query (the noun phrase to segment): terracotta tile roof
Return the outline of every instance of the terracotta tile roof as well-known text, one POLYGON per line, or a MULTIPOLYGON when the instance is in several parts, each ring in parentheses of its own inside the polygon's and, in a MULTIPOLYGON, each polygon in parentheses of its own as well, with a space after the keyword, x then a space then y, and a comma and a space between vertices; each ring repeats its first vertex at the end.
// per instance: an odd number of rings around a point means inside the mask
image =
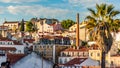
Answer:
POLYGON ((115 54, 117 55, 113 55, 110 57, 120 57, 120 54, 115 54))
POLYGON ((14 45, 23 45, 18 41, 14 41, 16 40, 13 41, 14 45))
POLYGON ((15 63, 27 55, 23 54, 12 54, 8 53, 7 56, 7 57, 10 61, 12 65, 13 64, 15 63))
POLYGON ((67 66, 72 66, 76 64, 80 64, 86 60, 88 58, 75 58, 73 59, 68 62, 62 65, 67 66))
POLYGON ((0 29, 5 29, 9 27, 7 26, 2 25, 1 27, 0 25, 0 29))
POLYGON ((50 24, 47 25, 53 26, 56 24, 52 23, 50 24))
POLYGON ((88 51, 89 49, 85 47, 80 47, 82 48, 77 49, 70 47, 72 48, 68 48, 64 50, 64 52, 67 51, 88 51))
POLYGON ((34 39, 23 39, 24 43, 27 42, 32 43, 36 40, 34 39))
POLYGON ((12 40, 4 37, 0 37, 0 41, 12 41, 12 40))
POLYGON ((62 36, 54 36, 55 39, 61 39, 65 37, 62 36))
POLYGON ((15 23, 19 23, 19 21, 6 21, 2 24, 8 23, 7 24, 15 23))
POLYGON ((45 35, 41 35, 41 39, 62 39, 64 37, 62 36, 53 36, 45 35))
POLYGON ((16 51, 16 48, 14 47, 0 47, 0 50, 9 51, 9 50, 14 51, 16 51))

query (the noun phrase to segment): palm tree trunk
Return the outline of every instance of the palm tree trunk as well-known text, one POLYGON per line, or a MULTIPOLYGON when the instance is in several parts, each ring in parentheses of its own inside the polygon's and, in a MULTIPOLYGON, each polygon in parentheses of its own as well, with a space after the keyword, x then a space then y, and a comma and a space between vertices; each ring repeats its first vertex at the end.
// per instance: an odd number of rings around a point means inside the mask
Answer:
POLYGON ((105 51, 102 51, 101 63, 101 68, 105 68, 105 63, 106 55, 105 51))

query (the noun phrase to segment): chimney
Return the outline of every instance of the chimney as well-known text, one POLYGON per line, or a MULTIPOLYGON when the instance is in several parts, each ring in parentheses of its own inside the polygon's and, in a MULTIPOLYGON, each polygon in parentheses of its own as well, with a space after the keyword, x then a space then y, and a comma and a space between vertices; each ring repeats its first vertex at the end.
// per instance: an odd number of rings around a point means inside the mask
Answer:
POLYGON ((76 20, 77 24, 76 31, 76 46, 78 50, 79 47, 79 13, 77 13, 76 20))

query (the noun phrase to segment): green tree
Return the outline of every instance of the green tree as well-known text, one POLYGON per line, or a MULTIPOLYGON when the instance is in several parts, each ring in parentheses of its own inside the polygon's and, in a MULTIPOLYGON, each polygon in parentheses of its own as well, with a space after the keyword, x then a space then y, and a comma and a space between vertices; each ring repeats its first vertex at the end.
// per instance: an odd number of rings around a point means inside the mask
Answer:
POLYGON ((96 9, 94 10, 95 9, 88 8, 89 12, 90 10, 91 15, 87 16, 86 18, 88 31, 91 32, 92 32, 92 36, 94 41, 96 41, 96 42, 101 50, 102 50, 101 64, 101 68, 105 68, 105 59, 106 59, 105 57, 106 55, 109 51, 110 50, 113 43, 113 38, 111 34, 111 30, 112 32, 116 32, 120 26, 116 24, 120 23, 116 21, 117 19, 112 18, 120 13, 120 12, 116 10, 114 10, 114 6, 113 5, 101 4, 100 5, 96 4, 96 9))
POLYGON ((29 22, 26 22, 26 31, 31 32, 35 31, 33 29, 33 25, 31 21, 27 21, 29 22))
POLYGON ((24 21, 23 18, 20 24, 20 31, 24 31, 24 21))
POLYGON ((72 20, 68 19, 67 20, 63 20, 61 23, 62 27, 65 29, 70 29, 68 28, 75 24, 76 23, 72 20))
POLYGON ((88 46, 88 45, 87 41, 81 41, 81 46, 89 47, 88 46))

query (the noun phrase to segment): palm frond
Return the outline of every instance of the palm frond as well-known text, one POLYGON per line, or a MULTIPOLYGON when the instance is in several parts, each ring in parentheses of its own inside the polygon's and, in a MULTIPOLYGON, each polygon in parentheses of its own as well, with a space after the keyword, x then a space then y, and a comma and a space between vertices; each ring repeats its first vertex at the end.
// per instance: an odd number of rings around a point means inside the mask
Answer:
POLYGON ((89 16, 86 17, 86 19, 93 20, 95 21, 96 19, 93 17, 89 15, 89 16))
POLYGON ((97 17, 96 13, 93 9, 89 8, 88 9, 93 17, 97 17))
POLYGON ((106 9, 106 3, 105 5, 104 3, 100 5, 101 9, 104 10, 106 9))
POLYGON ((100 7, 97 3, 96 5, 96 9, 99 10, 100 8, 100 7))
POLYGON ((106 14, 106 4, 101 4, 100 7, 101 8, 100 15, 102 16, 102 20, 103 18, 106 14))
POLYGON ((110 13, 110 17, 113 17, 119 14, 120 12, 120 11, 117 11, 115 10, 110 13))
POLYGON ((111 4, 112 5, 108 5, 107 8, 107 14, 109 14, 114 8, 115 7, 111 4))

